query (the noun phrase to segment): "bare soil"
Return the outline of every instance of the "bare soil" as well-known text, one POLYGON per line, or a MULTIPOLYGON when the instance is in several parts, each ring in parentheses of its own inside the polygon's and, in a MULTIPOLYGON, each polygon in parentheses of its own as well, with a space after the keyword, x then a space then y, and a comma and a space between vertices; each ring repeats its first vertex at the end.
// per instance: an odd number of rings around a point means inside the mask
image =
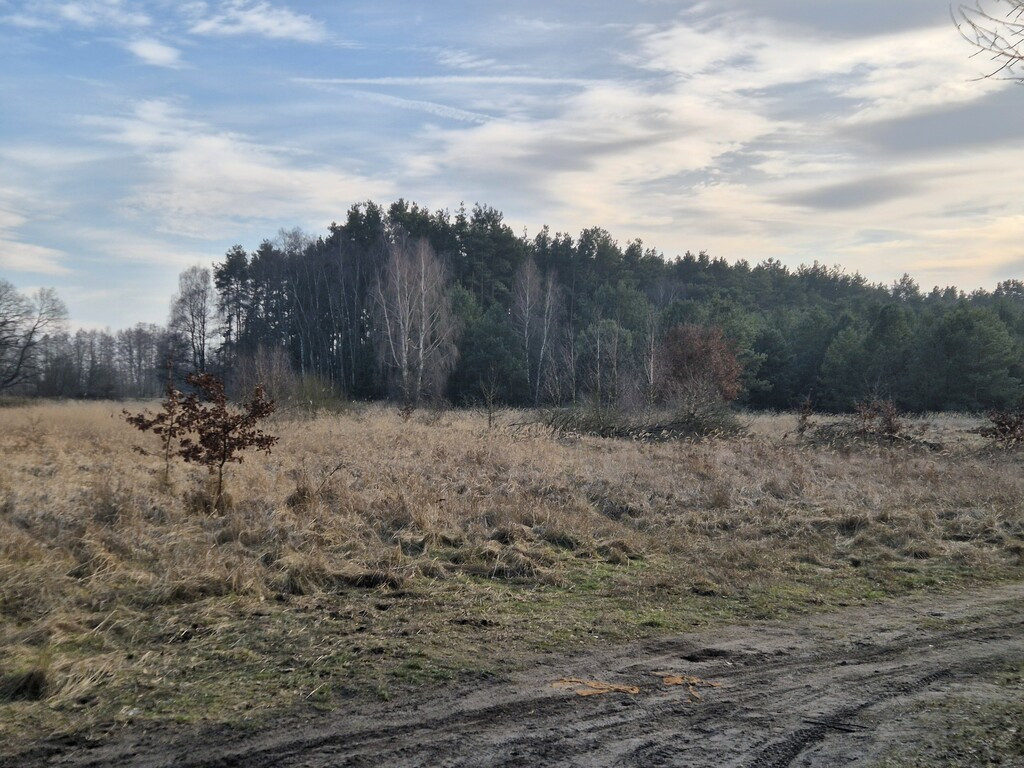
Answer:
POLYGON ((546 655, 508 679, 489 679, 409 693, 385 702, 354 695, 329 713, 295 710, 247 727, 129 726, 100 738, 73 738, 40 744, 10 763, 19 766, 174 766, 198 768, 240 766, 650 766, 667 765, 776 767, 780 766, 969 765, 1024 765, 1024 742, 1018 728, 983 721, 993 712, 1013 711, 1024 698, 1024 582, 945 596, 918 596, 782 621, 753 623, 658 639, 574 656, 546 655), (565 680, 592 681, 635 689, 581 697, 565 680), (695 678, 682 684, 665 684, 671 676, 695 678), (986 739, 1003 746, 995 753, 986 739))

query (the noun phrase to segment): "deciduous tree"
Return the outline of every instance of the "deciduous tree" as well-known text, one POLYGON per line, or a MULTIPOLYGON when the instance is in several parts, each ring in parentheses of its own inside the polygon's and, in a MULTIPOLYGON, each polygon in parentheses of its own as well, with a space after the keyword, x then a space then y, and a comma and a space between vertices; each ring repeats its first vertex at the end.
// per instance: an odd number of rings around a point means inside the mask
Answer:
POLYGON ((0 392, 12 388, 27 380, 37 367, 36 350, 46 335, 61 329, 67 315, 66 308, 52 289, 41 289, 30 297, 20 294, 11 283, 0 278, 0 392))
POLYGON ((179 277, 179 290, 172 300, 171 307, 170 328, 184 338, 189 351, 192 371, 199 373, 205 372, 207 367, 207 355, 213 327, 215 300, 210 270, 200 266, 194 266, 181 273, 179 277))

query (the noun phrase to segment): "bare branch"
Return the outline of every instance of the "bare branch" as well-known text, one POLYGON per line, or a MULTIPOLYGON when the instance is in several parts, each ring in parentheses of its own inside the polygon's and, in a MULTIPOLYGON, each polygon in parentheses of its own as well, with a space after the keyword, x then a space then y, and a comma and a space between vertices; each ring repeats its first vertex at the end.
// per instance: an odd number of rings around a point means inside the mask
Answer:
POLYGON ((954 22, 962 37, 977 48, 975 55, 988 56, 993 63, 992 67, 982 78, 1024 79, 1024 75, 1018 74, 1017 69, 1024 60, 1024 0, 977 0, 973 5, 960 4, 952 14, 954 22))

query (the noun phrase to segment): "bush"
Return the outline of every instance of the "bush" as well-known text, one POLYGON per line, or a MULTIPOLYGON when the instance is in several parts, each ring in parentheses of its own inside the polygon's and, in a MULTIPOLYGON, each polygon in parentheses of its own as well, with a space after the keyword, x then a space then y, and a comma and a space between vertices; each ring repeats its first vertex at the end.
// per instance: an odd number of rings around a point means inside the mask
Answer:
POLYGON ((681 324, 670 329, 661 343, 662 372, 660 389, 661 401, 668 403, 679 402, 684 410, 695 410, 694 403, 728 403, 734 401, 742 391, 741 379, 743 371, 734 342, 727 340, 719 327, 705 327, 692 324, 681 324))
POLYGON ((870 398, 872 399, 859 401, 854 404, 854 419, 857 426, 855 431, 862 436, 871 436, 894 440, 905 436, 906 428, 904 423, 901 419, 899 410, 892 400, 888 399, 870 398))
POLYGON ((979 433, 983 436, 993 440, 998 444, 1008 447, 1015 447, 1024 443, 1024 400, 1014 408, 1006 410, 993 410, 987 414, 990 424, 980 429, 979 433))

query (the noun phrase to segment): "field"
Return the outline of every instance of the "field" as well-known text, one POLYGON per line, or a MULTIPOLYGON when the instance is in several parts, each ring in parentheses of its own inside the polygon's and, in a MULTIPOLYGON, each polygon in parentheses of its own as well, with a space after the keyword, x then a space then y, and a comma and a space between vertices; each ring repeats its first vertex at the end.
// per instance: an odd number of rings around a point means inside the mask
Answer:
POLYGON ((553 653, 589 653, 636 640, 768 618, 785 618, 914 593, 943 593, 1018 580, 1024 576, 1024 482, 1020 454, 986 446, 970 416, 917 419, 918 443, 812 442, 797 434, 795 416, 750 416, 741 437, 650 443, 550 433, 528 413, 502 412, 491 429, 484 415, 466 411, 418 411, 406 420, 395 408, 360 406, 336 413, 278 415, 268 429, 282 438, 270 456, 253 454, 228 471, 229 508, 210 512, 202 470, 176 464, 165 477, 162 458, 139 454, 137 446, 157 449, 154 438, 131 429, 116 403, 65 403, 0 408, 0 756, 108 737, 121 730, 156 722, 246 724, 283 710, 330 709, 345 701, 398 701, 418 689, 507 676, 553 653))

